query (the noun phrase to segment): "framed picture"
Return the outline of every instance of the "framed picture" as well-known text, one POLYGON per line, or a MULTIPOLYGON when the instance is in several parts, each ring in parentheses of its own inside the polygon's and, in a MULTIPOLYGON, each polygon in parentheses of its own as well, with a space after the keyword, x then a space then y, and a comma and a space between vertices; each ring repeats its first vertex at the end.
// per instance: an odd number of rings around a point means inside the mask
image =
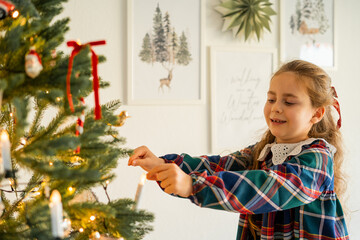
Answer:
POLYGON ((282 62, 295 59, 300 59, 308 61, 326 69, 335 69, 336 61, 334 23, 334 8, 335 0, 281 0, 280 5, 281 43, 281 56, 280 58, 282 62))
POLYGON ((203 0, 184 0, 180 1, 172 0, 128 0, 128 90, 128 104, 184 104, 205 103, 203 55, 203 33, 204 13, 203 0))
POLYGON ((258 49, 222 47, 211 47, 210 51, 211 63, 211 122, 212 134, 211 139, 212 153, 217 154, 239 150, 257 141, 266 128, 266 124, 263 114, 263 108, 266 101, 269 84, 271 77, 277 65, 276 49, 258 49))

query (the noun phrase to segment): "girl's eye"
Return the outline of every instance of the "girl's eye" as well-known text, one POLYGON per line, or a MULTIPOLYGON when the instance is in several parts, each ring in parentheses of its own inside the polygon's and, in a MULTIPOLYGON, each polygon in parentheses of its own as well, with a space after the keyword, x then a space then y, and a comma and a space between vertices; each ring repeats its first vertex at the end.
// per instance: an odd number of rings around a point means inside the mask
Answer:
POLYGON ((296 104, 291 102, 286 101, 285 100, 285 105, 290 106, 296 104))
POLYGON ((270 103, 274 103, 276 101, 273 99, 268 99, 267 101, 270 103))

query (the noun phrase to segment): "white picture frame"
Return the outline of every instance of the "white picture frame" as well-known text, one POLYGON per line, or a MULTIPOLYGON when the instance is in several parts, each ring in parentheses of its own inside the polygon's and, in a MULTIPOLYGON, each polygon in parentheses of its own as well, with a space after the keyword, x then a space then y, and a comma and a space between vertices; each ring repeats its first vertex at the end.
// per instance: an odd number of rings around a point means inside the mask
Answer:
POLYGON ((266 123, 263 114, 263 108, 266 101, 269 84, 271 78, 277 66, 277 53, 276 49, 258 49, 218 46, 211 46, 210 51, 211 77, 211 152, 214 154, 223 154, 236 151, 248 146, 258 140, 266 128, 266 123))
POLYGON ((335 19, 335 4, 336 0, 308 0, 309 5, 306 5, 304 0, 288 1, 290 0, 280 0, 280 59, 281 63, 296 59, 302 59, 313 63, 327 70, 336 70, 337 64, 336 58, 335 19))
POLYGON ((127 56, 128 60, 127 81, 127 104, 132 105, 140 105, 155 104, 159 105, 178 104, 201 104, 205 103, 205 95, 204 52, 203 48, 204 36, 203 32, 204 18, 204 5, 203 0, 186 0, 180 1, 170 0, 127 0, 128 24, 128 43, 127 56), (171 47, 172 39, 177 39, 178 46, 173 48, 169 47, 165 54, 161 44, 158 44, 162 37, 157 38, 156 36, 162 36, 161 31, 155 31, 155 27, 159 24, 154 21, 155 15, 159 18, 159 12, 156 8, 160 9, 162 19, 163 29, 169 33, 164 35, 169 36, 166 41, 168 41, 167 45, 171 47), (170 20, 170 24, 165 23, 165 16, 170 20), (186 52, 187 49, 190 54, 190 59, 186 52), (174 31, 177 37, 172 38, 174 31), (171 26, 166 29, 165 26, 171 26))

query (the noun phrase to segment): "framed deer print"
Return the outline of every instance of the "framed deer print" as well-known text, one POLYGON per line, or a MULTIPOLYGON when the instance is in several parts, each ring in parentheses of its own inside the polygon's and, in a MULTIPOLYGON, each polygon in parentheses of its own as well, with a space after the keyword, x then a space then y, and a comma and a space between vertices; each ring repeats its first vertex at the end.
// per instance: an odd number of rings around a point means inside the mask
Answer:
POLYGON ((272 75, 277 65, 277 57, 275 49, 262 49, 238 48, 219 46, 215 46, 210 48, 211 76, 211 136, 212 154, 218 154, 229 153, 243 148, 260 139, 266 125, 263 115, 263 107, 266 101, 269 84, 272 75))
POLYGON ((280 7, 281 40, 280 59, 283 62, 295 59, 300 59, 308 61, 326 69, 335 69, 336 62, 335 59, 335 45, 334 22, 334 5, 336 0, 280 0, 280 7))
POLYGON ((128 104, 191 104, 204 102, 204 72, 203 61, 203 36, 202 32, 203 16, 202 11, 204 10, 202 0, 184 0, 180 1, 172 0, 128 0, 128 87, 128 104))

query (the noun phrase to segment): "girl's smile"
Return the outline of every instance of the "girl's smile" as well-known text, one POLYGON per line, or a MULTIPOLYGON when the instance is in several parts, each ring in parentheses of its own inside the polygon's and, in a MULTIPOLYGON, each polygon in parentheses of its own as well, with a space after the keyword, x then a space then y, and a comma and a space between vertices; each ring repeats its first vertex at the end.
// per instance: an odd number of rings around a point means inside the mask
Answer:
POLYGON ((286 123, 286 121, 274 118, 271 118, 271 123, 274 125, 278 125, 286 123))

